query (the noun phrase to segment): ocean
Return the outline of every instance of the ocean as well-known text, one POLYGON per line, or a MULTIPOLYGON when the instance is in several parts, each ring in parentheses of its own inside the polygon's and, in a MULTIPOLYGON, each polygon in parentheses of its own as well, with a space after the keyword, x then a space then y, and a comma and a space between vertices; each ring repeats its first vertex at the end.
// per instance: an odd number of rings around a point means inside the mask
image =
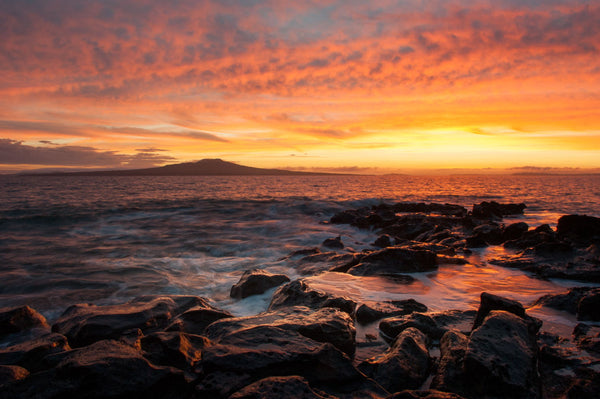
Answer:
MULTIPOLYGON (((526 214, 505 221, 526 221, 532 228, 545 222, 555 226, 558 218, 566 213, 600 216, 600 175, 559 176, 501 175, 413 176, 395 175, 390 176, 99 177, 56 176, 52 177, 0 176, 0 307, 29 304, 53 321, 69 306, 76 303, 110 304, 122 302, 145 294, 191 294, 208 298, 216 305, 238 315, 256 314, 267 308, 272 290, 262 295, 239 300, 229 299, 229 291, 246 269, 259 268, 288 275, 292 279, 303 277, 290 259, 283 259, 293 251, 320 246, 324 239, 341 236, 347 251, 369 249, 377 233, 347 226, 326 223, 332 215, 344 209, 398 202, 428 202, 460 204, 468 208, 482 201, 527 204, 526 214)), ((414 298, 433 310, 454 309, 476 309, 482 290, 521 300, 528 307, 537 297, 586 283, 562 280, 539 280, 521 271, 489 265, 486 259, 504 251, 500 246, 474 251, 467 265, 447 265, 432 273, 419 273, 414 284, 400 284, 381 278, 328 273, 308 277, 314 286, 346 295, 359 301, 414 298)), ((574 321, 568 315, 540 313, 541 318, 571 326, 574 321)))

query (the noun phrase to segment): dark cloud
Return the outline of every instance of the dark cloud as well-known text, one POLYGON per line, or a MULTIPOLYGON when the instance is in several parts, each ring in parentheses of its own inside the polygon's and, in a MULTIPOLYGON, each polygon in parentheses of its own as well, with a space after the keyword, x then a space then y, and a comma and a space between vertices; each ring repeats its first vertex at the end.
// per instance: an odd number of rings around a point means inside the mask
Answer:
POLYGON ((0 165, 32 165, 65 166, 106 167, 136 167, 155 166, 174 160, 173 157, 151 151, 143 151, 132 155, 120 154, 114 151, 102 151, 92 147, 78 146, 31 146, 15 140, 7 139, 0 139, 0 165))

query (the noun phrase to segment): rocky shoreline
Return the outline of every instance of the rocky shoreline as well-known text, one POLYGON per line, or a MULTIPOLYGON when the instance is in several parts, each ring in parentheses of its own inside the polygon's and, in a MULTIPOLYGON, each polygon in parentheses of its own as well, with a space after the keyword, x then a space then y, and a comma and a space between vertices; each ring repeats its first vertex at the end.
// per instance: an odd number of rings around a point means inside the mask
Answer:
MULTIPOLYGON (((582 287, 539 298, 535 305, 571 313, 579 321, 570 337, 541 331, 542 321, 529 315, 520 302, 482 292, 478 311, 448 310, 436 313, 414 300, 357 303, 354 299, 315 289, 306 278, 294 280, 259 269, 247 270, 231 290, 231 298, 245 298, 278 287, 265 313, 240 318, 213 306, 208 299, 194 296, 143 296, 123 304, 102 306, 79 304, 69 307, 51 326, 43 316, 28 306, 0 310, 0 398, 285 398, 596 398, 600 388, 600 288, 582 287), (376 324, 379 337, 371 334, 357 340, 356 326, 376 324)), ((532 227, 522 222, 505 225, 502 218, 523 213, 526 205, 483 202, 468 210, 460 205, 404 203, 349 210, 334 215, 328 223, 349 224, 373 232, 373 249, 359 252, 343 250, 345 245, 339 236, 325 240, 320 248, 306 248, 285 257, 306 277, 326 271, 362 276, 381 276, 403 284, 412 280, 411 272, 436 271, 440 264, 463 264, 471 249, 500 244, 511 251, 509 255, 490 260, 493 264, 522 269, 540 278, 556 277, 594 283, 600 283, 600 218, 568 214, 559 219, 555 230, 548 225, 532 227)))

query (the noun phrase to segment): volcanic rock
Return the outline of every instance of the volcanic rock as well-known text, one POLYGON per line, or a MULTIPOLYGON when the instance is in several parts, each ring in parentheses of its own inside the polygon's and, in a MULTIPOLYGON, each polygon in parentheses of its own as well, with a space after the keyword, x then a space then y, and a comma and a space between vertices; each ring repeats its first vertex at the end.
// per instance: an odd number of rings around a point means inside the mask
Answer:
POLYGON ((244 272, 238 283, 231 287, 230 297, 239 299, 248 297, 248 296, 261 294, 271 288, 276 287, 291 280, 287 276, 280 274, 273 274, 261 269, 252 269, 244 272))

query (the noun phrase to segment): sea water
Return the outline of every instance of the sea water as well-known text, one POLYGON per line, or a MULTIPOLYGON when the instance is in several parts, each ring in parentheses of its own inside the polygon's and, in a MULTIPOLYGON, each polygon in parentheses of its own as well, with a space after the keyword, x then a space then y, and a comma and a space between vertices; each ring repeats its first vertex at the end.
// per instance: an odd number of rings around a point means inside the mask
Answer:
MULTIPOLYGON (((528 204, 525 214, 505 221, 526 221, 532 228, 545 222, 555 226, 559 216, 566 214, 600 215, 600 176, 495 176, 473 175, 449 176, 397 176, 370 176, 150 177, 0 176, 0 307, 30 304, 52 321, 73 303, 109 304, 122 302, 145 294, 181 294, 202 296, 237 315, 256 314, 266 309, 273 291, 239 301, 229 298, 229 291, 246 269, 259 268, 288 275, 292 279, 303 277, 286 256, 296 250, 317 247, 327 238, 341 236, 347 251, 369 249, 376 236, 376 232, 326 223, 334 213, 347 209, 396 202, 430 202, 459 204, 468 208, 482 201, 528 204)), ((307 277, 314 287, 349 296, 358 301, 384 300, 413 298, 434 310, 455 309, 476 309, 482 290, 517 299, 529 307, 541 295, 560 292, 586 283, 561 280, 539 280, 522 271, 490 265, 486 260, 504 250, 500 246, 475 251, 467 265, 442 265, 437 272, 415 274, 416 280, 413 284, 399 284, 384 278, 328 273, 307 277)), ((546 319, 571 326, 574 322, 571 316, 537 308, 531 310, 546 319)))

